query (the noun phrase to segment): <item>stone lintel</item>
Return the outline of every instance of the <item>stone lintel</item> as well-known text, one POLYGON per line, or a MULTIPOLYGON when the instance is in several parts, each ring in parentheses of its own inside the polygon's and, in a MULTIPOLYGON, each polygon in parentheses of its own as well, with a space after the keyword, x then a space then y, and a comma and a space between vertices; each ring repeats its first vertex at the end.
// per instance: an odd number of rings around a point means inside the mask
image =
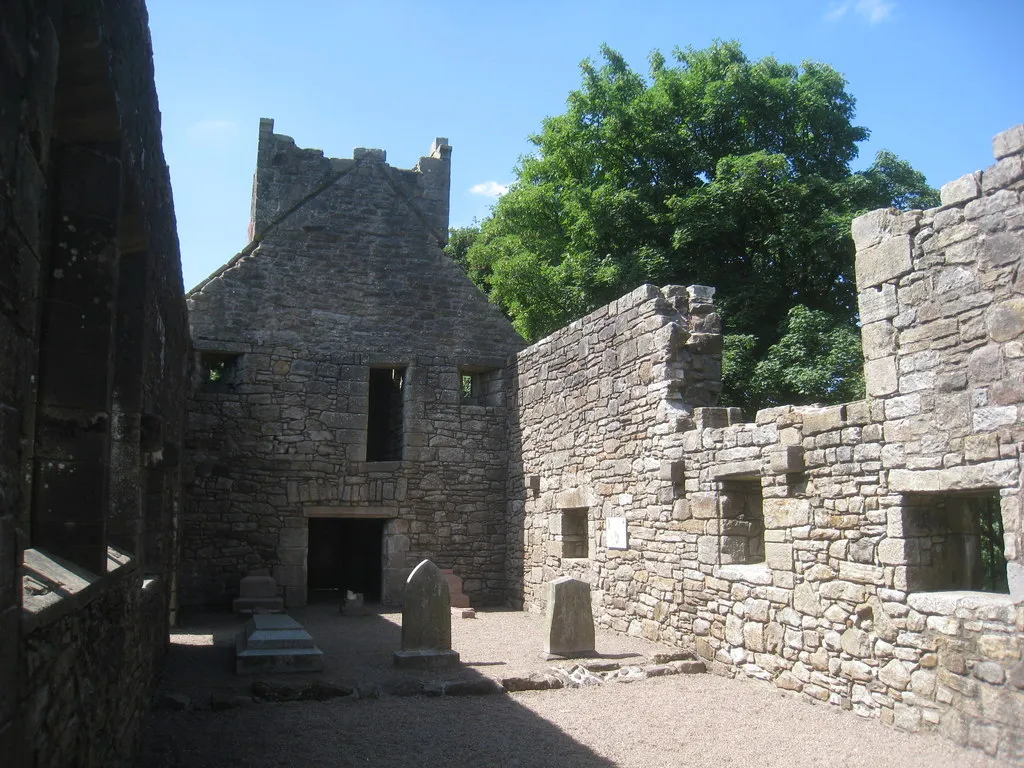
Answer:
POLYGON ((964 491, 1012 487, 1017 484, 1019 477, 1019 466, 1017 460, 1009 459, 980 464, 932 470, 889 470, 889 489, 896 492, 913 493, 964 491))
POLYGON ((711 468, 711 474, 714 479, 743 478, 752 478, 759 477, 761 473, 762 462, 759 458, 752 460, 732 462, 717 465, 711 468))

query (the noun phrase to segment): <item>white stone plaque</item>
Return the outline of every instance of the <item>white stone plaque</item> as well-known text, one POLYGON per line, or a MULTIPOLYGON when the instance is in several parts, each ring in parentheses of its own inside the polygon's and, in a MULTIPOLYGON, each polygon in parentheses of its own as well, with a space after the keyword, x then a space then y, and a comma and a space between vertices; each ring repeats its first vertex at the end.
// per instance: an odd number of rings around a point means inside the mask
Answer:
POLYGON ((624 550, 628 548, 627 541, 627 526, 625 517, 606 518, 605 536, 607 549, 624 550))

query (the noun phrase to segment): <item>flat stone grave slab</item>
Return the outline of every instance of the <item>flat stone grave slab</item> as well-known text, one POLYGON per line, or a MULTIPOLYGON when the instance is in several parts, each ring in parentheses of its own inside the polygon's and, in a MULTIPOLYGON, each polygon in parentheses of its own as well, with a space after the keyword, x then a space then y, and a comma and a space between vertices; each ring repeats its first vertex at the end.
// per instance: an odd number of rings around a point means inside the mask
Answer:
POLYGON ((254 615, 236 637, 236 674, 256 672, 298 672, 321 671, 323 667, 323 655, 321 650, 315 646, 311 635, 295 620, 284 614, 254 615))

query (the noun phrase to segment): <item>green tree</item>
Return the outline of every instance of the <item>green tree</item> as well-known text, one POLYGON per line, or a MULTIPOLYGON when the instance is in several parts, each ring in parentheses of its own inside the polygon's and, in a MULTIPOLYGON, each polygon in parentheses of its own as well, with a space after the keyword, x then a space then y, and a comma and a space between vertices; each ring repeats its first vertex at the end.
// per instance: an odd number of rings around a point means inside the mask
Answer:
MULTIPOLYGON (((869 131, 853 124, 854 103, 840 74, 826 65, 806 61, 800 68, 769 58, 751 62, 735 42, 719 42, 704 50, 675 50, 671 66, 661 54, 653 53, 648 77, 633 71, 616 51, 602 47, 603 63, 582 62, 583 86, 569 95, 567 113, 546 119, 532 141, 537 151, 521 159, 515 184, 499 201, 464 254, 468 272, 510 316, 517 329, 530 340, 542 336, 644 282, 715 285, 728 335, 725 360, 726 400, 732 404, 754 406, 767 395, 753 379, 770 349, 786 335, 790 309, 799 305, 830 318, 831 327, 855 329, 856 311, 850 221, 858 213, 880 207, 930 205, 936 195, 910 165, 888 152, 880 153, 869 170, 851 174, 850 164, 869 131)), ((839 387, 825 393, 826 400, 842 397, 850 390, 839 387)))

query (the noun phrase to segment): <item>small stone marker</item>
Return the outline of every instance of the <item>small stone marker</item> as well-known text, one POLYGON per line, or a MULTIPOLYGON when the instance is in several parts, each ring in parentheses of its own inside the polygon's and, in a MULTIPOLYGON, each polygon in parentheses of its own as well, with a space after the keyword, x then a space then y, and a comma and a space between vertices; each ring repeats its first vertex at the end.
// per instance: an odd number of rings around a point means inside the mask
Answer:
POLYGON ((240 580, 240 597, 234 600, 232 605, 234 613, 245 614, 268 613, 284 613, 284 600, 278 593, 278 584, 267 569, 253 570, 246 576, 240 580))
POLYGON ((460 655, 451 649, 451 621, 449 588, 442 572, 429 560, 424 560, 410 573, 405 589, 402 623, 402 650, 394 652, 394 660, 397 667, 412 669, 438 669, 450 667, 458 663, 460 655))
POLYGON ((366 616, 368 612, 364 605, 364 597, 363 593, 355 593, 346 589, 346 595, 340 605, 340 611, 343 615, 350 616, 366 616))
POLYGON ((590 586, 587 582, 569 577, 561 577, 550 582, 546 614, 546 631, 543 658, 578 658, 596 655, 594 622, 591 607, 590 586))
POLYGON ((475 610, 471 607, 469 598, 463 593, 462 588, 463 582, 461 578, 455 574, 453 569, 443 569, 442 572, 449 588, 450 598, 451 614, 453 618, 476 618, 475 610))

